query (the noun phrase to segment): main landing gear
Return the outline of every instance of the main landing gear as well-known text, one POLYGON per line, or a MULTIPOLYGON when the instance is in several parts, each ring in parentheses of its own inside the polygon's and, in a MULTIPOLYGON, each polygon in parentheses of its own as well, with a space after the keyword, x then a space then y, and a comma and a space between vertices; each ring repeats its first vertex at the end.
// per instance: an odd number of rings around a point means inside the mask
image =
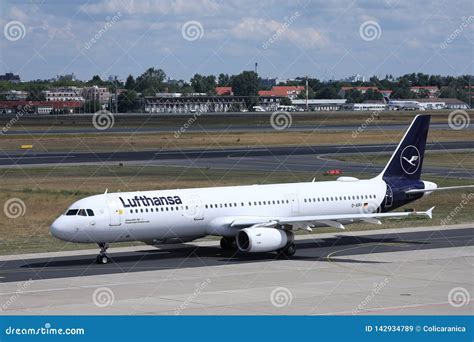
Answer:
POLYGON ((99 255, 96 258, 96 262, 99 264, 106 264, 109 262, 109 258, 106 253, 107 249, 108 249, 109 245, 108 243, 99 243, 100 251, 99 255))
POLYGON ((292 257, 296 252, 296 247, 294 243, 291 243, 278 251, 278 255, 282 257, 292 257))

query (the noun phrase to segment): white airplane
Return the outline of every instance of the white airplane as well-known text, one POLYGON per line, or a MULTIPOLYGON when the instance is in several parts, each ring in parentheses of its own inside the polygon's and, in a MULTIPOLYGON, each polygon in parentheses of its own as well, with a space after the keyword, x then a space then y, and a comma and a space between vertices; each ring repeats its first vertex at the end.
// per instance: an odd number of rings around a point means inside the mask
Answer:
POLYGON ((396 100, 392 100, 388 97, 384 95, 384 101, 388 108, 394 110, 424 110, 424 109, 420 104, 418 101, 396 100))
POLYGON ((380 174, 372 179, 362 180, 351 177, 341 177, 334 181, 185 189, 113 193, 106 193, 85 198, 73 203, 51 226, 52 235, 62 240, 81 243, 97 243, 101 249, 96 262, 104 264, 110 260, 106 253, 110 242, 141 241, 150 244, 191 241, 208 235, 220 236, 222 249, 237 249, 243 252, 266 252, 275 251, 285 256, 292 256, 295 252, 294 231, 299 229, 310 230, 315 227, 333 227, 344 229, 344 225, 358 222, 381 224, 380 219, 395 217, 424 216, 431 218, 433 208, 424 211, 404 212, 390 212, 437 190, 447 190, 473 186, 439 188, 432 182, 420 180, 421 170, 429 126, 430 116, 417 115, 386 166, 380 174))

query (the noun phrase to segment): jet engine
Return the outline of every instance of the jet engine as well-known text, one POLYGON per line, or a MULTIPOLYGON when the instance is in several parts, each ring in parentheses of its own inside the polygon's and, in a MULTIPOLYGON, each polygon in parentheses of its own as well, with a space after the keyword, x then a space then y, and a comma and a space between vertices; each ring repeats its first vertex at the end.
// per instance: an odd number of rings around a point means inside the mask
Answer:
POLYGON ((253 253, 258 252, 269 252, 282 249, 293 244, 294 238, 294 234, 290 231, 274 228, 256 227, 254 228, 246 228, 239 231, 236 237, 237 245, 240 251, 253 253))

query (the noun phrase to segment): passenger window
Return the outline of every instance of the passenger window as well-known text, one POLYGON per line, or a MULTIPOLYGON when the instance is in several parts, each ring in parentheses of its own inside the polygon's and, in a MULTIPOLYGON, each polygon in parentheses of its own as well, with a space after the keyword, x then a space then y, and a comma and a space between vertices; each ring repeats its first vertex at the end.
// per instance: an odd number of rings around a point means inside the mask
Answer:
POLYGON ((80 210, 76 209, 71 209, 67 211, 66 214, 68 216, 75 216, 78 212, 80 210))

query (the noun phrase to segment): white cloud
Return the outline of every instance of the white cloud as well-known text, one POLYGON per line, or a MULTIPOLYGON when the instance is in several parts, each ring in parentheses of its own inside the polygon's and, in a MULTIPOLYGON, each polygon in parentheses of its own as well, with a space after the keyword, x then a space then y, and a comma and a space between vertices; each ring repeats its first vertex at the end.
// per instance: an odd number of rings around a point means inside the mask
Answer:
POLYGON ((196 15, 203 14, 210 14, 216 12, 220 6, 215 0, 196 0, 192 1, 182 0, 162 0, 158 1, 148 0, 141 0, 137 1, 131 0, 124 0, 120 1, 114 0, 103 0, 93 4, 85 4, 79 7, 84 12, 90 14, 99 14, 120 12, 132 15, 139 14, 156 14, 160 15, 173 14, 177 15, 186 14, 192 14, 196 15))
POLYGON ((293 43, 302 47, 308 48, 326 45, 327 40, 321 32, 311 27, 294 27, 295 21, 297 21, 299 15, 291 17, 284 22, 280 22, 262 18, 245 18, 231 29, 231 33, 237 38, 241 39, 262 40, 262 44, 269 41, 274 42, 281 40, 293 43))

